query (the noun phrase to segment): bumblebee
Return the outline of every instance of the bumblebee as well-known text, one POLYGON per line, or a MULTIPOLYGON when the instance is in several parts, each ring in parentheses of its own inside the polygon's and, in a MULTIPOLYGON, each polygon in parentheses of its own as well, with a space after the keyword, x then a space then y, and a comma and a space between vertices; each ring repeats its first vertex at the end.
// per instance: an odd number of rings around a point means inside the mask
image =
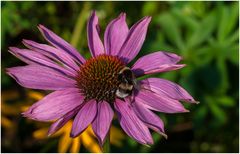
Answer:
POLYGON ((124 98, 132 94, 132 92, 134 88, 137 84, 137 81, 135 76, 132 71, 128 67, 124 67, 118 74, 118 79, 120 82, 120 83, 117 90, 116 91, 116 96, 120 98, 124 98))

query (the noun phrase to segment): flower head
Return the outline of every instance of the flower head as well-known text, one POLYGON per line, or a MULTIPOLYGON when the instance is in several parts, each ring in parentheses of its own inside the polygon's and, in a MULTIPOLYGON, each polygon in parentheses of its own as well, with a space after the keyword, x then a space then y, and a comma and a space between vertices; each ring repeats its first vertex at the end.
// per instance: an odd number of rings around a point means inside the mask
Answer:
POLYGON ((129 66, 129 62, 133 60, 139 52, 143 44, 151 17, 145 17, 135 24, 129 29, 125 20, 126 14, 122 13, 108 24, 104 34, 104 44, 99 37, 100 32, 97 15, 93 11, 88 21, 87 30, 88 44, 92 57, 87 60, 81 56, 77 50, 65 41, 44 26, 40 25, 39 29, 45 38, 52 46, 44 44, 40 44, 29 40, 23 40, 23 43, 30 49, 22 49, 11 47, 10 52, 17 57, 29 65, 17 67, 7 69, 7 73, 11 76, 21 85, 27 88, 47 90, 52 90, 54 91, 30 107, 23 115, 29 118, 40 121, 49 121, 56 120, 51 126, 47 135, 53 134, 66 124, 69 120, 74 119, 71 130, 71 137, 75 137, 80 134, 91 124, 94 132, 101 146, 103 144, 108 133, 114 114, 114 110, 117 113, 120 124, 124 131, 131 137, 140 143, 145 144, 153 144, 153 140, 149 130, 152 129, 166 137, 162 120, 152 112, 152 110, 161 112, 170 113, 188 112, 179 101, 196 102, 183 88, 176 84, 166 80, 158 78, 150 78, 139 81, 138 78, 148 74, 152 74, 179 69, 185 66, 184 64, 177 64, 182 58, 176 54, 159 51, 144 56, 137 60, 133 66, 129 66))

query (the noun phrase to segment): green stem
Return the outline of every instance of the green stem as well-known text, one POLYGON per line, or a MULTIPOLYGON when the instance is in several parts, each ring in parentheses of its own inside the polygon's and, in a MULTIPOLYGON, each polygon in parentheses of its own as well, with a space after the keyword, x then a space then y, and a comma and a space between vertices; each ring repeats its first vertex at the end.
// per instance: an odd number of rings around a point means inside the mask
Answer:
POLYGON ((78 16, 77 21, 74 28, 73 34, 71 40, 71 45, 72 45, 77 48, 80 37, 82 37, 83 30, 85 23, 86 23, 89 11, 89 10, 91 7, 91 3, 87 2, 86 1, 83 5, 83 7, 81 11, 78 16))
POLYGON ((106 153, 110 153, 110 131, 109 131, 107 136, 106 137, 105 144, 104 142, 103 148, 103 152, 106 153))

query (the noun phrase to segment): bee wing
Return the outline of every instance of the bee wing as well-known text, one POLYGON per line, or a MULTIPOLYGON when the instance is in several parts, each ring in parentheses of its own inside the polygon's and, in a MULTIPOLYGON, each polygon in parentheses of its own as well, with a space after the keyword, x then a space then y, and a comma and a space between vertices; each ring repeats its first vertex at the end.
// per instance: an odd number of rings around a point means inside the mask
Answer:
POLYGON ((135 89, 140 90, 140 84, 138 84, 138 82, 135 78, 133 81, 133 85, 135 89))

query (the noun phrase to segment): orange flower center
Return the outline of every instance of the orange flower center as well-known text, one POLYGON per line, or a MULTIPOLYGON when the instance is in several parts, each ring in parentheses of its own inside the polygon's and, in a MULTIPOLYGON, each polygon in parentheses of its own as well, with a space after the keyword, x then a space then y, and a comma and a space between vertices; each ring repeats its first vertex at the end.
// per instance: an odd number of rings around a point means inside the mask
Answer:
POLYGON ((88 60, 82 65, 81 66, 76 79, 77 81, 78 86, 80 90, 85 96, 85 100, 96 99, 94 100, 100 101, 104 100, 110 103, 114 102, 114 101, 116 97, 116 92, 121 82, 119 79, 119 73, 125 66, 125 65, 120 59, 115 56, 105 55, 99 55, 99 56, 92 58, 88 60))

